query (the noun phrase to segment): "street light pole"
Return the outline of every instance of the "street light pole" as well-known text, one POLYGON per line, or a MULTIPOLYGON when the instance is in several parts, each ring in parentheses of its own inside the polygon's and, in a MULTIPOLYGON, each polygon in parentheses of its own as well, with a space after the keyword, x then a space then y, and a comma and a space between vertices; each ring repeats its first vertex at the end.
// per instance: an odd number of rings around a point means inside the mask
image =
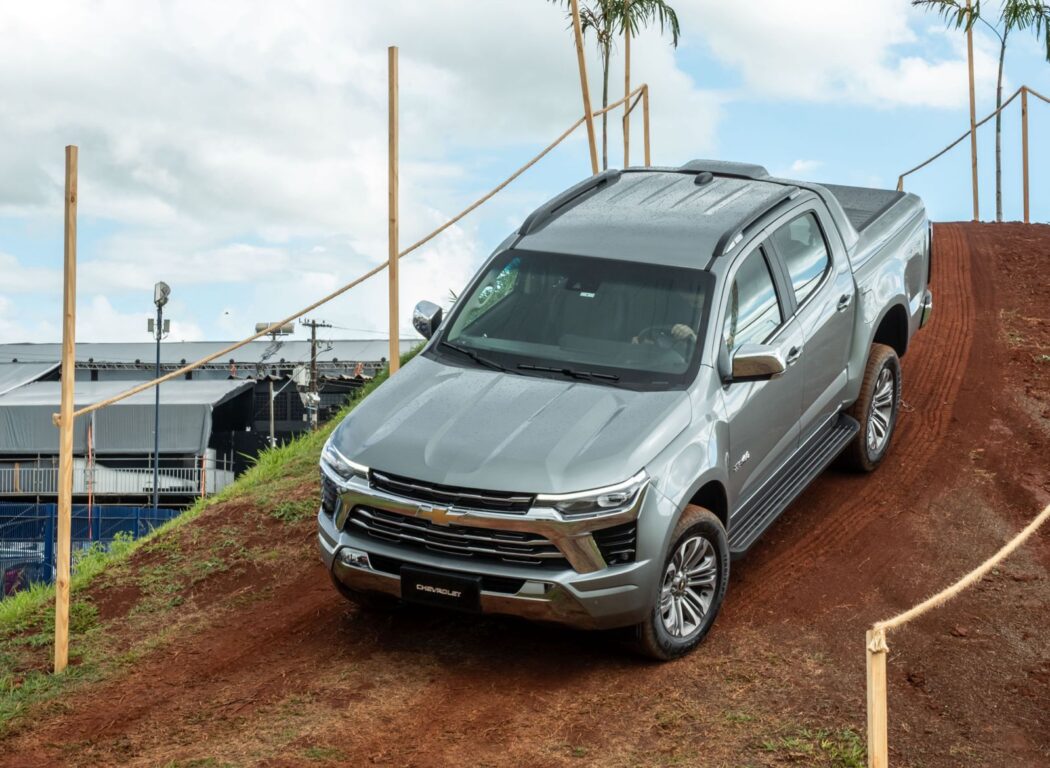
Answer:
MULTIPOLYGON (((156 308, 156 319, 154 329, 156 348, 155 378, 160 378, 161 349, 160 345, 164 332, 163 308, 167 301, 170 294, 170 287, 165 282, 158 282, 155 286, 154 301, 156 308)), ((153 471, 152 505, 155 513, 159 505, 159 424, 160 386, 154 386, 155 398, 153 471)))

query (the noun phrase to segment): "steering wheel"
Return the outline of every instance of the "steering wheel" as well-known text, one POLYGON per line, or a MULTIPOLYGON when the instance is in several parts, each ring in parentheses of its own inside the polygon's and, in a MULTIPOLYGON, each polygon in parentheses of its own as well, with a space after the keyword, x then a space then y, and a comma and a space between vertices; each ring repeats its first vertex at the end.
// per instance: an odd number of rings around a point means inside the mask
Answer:
POLYGON ((636 334, 634 338, 640 343, 648 343, 653 344, 662 349, 671 350, 680 340, 675 338, 672 331, 673 325, 669 324, 663 324, 661 325, 653 325, 645 328, 636 334))

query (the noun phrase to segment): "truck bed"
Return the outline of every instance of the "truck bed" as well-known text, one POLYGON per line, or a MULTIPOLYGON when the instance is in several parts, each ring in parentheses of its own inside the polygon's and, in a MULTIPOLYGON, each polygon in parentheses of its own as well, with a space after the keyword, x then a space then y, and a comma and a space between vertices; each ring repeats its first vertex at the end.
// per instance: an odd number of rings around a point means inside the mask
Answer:
POLYGON ((896 203, 904 197, 905 193, 899 191, 840 185, 822 184, 828 191, 832 193, 843 209, 848 219, 859 234, 896 203))

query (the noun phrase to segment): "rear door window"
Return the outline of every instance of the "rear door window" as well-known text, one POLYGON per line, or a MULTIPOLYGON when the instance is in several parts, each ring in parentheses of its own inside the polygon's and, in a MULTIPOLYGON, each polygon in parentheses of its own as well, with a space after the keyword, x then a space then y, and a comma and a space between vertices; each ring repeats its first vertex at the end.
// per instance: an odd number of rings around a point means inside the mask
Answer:
POLYGON ((830 261, 827 243, 814 213, 809 212, 791 221, 777 229, 770 238, 777 253, 782 259, 788 271, 797 303, 802 304, 817 288, 830 267, 830 261))

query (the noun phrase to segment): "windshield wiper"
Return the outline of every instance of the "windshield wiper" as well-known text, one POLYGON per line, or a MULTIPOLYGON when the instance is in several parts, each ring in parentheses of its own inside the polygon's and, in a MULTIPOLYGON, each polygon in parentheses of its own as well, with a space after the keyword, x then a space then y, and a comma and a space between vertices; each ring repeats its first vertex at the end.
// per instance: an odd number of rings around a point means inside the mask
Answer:
POLYGON ((583 370, 579 370, 567 367, 554 367, 522 363, 517 365, 517 369, 546 372, 559 373, 567 377, 577 379, 590 380, 601 379, 599 380, 619 381, 620 377, 614 374, 609 374, 583 370))
POLYGON ((462 346, 446 341, 441 341, 440 346, 449 348, 467 356, 477 363, 490 368, 504 372, 509 372, 509 369, 498 363, 492 360, 482 357, 472 350, 462 346))

